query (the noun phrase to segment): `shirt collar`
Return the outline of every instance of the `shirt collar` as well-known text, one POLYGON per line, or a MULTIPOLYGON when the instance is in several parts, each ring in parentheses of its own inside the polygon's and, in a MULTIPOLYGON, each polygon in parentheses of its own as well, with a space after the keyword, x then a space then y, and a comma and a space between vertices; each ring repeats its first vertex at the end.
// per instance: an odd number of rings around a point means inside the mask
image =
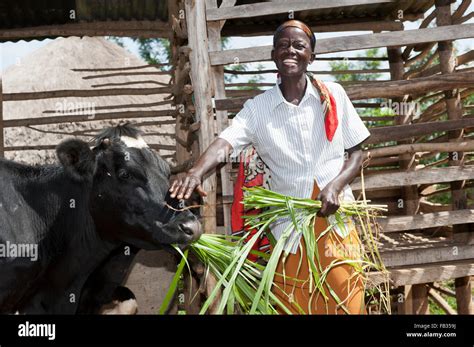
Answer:
MULTIPOLYGON (((287 102, 284 97, 279 87, 278 82, 277 82, 273 89, 271 104, 271 109, 275 108, 281 104, 287 102)), ((308 76, 306 74, 307 87, 305 91, 305 95, 303 97, 300 103, 304 101, 308 97, 312 96, 319 100, 319 95, 312 84, 308 76)))

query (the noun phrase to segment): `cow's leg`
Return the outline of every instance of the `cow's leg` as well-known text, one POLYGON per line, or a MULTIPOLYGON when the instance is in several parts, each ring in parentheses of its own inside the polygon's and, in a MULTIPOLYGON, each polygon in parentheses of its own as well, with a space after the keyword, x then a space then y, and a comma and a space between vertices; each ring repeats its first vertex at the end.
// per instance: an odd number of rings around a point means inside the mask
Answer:
POLYGON ((116 291, 117 287, 121 286, 125 279, 132 262, 139 249, 128 245, 124 245, 112 253, 89 277, 82 290, 79 306, 77 313, 82 314, 98 314, 103 306, 114 301, 114 295, 117 295, 116 291))
POLYGON ((116 288, 116 289, 113 295, 113 299, 111 303, 102 306, 99 310, 99 314, 122 314, 133 315, 137 313, 138 309, 138 305, 135 296, 131 290, 126 287, 120 286, 116 288))

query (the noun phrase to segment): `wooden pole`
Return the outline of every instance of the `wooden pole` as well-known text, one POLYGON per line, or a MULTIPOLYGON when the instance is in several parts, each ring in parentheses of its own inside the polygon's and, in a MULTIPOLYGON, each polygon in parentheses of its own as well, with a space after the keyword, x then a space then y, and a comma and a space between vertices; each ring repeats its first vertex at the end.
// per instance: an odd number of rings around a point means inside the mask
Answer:
MULTIPOLYGON (((448 74, 454 71, 456 64, 456 58, 452 41, 444 41, 438 43, 438 49, 440 61, 441 74, 448 74)), ((444 94, 446 104, 446 108, 449 120, 457 120, 462 118, 462 107, 458 92, 454 90, 446 90, 444 94)), ((454 209, 463 209, 467 208, 467 198, 463 189, 466 181, 457 181, 450 184, 451 188, 452 203, 454 209)), ((447 0, 436 0, 435 4, 437 11, 437 26, 444 26, 452 24, 451 9, 451 1, 447 0)), ((457 241, 467 242, 469 238, 469 227, 466 225, 461 225, 453 227, 454 237, 457 241)), ((449 165, 454 166, 463 165, 464 159, 464 152, 451 152, 449 156, 449 165)), ((451 142, 462 141, 463 129, 448 132, 448 137, 451 142)))
MULTIPOLYGON (((410 288, 406 286, 401 290, 406 296, 404 300, 398 304, 398 314, 408 314, 417 313, 423 309, 415 306, 419 304, 423 304, 424 300, 420 296, 421 292, 416 285, 410 288)), ((404 79, 404 65, 401 48, 388 47, 387 50, 391 79, 391 80, 395 81, 404 79)), ((403 208, 404 214, 409 215, 413 215, 417 213, 419 203, 417 190, 416 186, 406 186, 402 188, 403 208)), ((410 171, 416 166, 414 154, 403 154, 399 156, 399 161, 400 169, 410 171)), ((409 114, 405 114, 402 112, 395 116, 395 125, 401 125, 409 123, 409 114)), ((403 98, 395 98, 391 100, 394 103, 399 103, 403 102, 403 98)), ((400 141, 399 144, 410 144, 411 140, 406 141, 400 141)), ((400 107, 398 108, 401 110, 404 108, 400 107)))
MULTIPOLYGON (((402 80, 404 75, 404 68, 401 48, 387 48, 390 71, 392 80, 402 80)), ((402 189, 403 205, 404 213, 407 215, 413 215, 417 213, 419 204, 418 190, 416 186, 407 186, 402 189)), ((399 164, 401 170, 413 171, 416 165, 416 160, 414 154, 402 154, 399 156, 400 160, 399 164)), ((410 124, 410 116, 412 115, 403 113, 404 107, 399 107, 400 112, 395 117, 395 124, 397 125, 410 124)), ((404 98, 394 98, 392 100, 393 104, 404 102, 404 98)), ((399 142, 400 145, 412 143, 412 138, 404 141, 399 142)))
MULTIPOLYGON (((215 125, 212 107, 212 92, 209 87, 209 82, 211 78, 208 41, 207 34, 205 11, 205 2, 196 0, 185 0, 185 10, 188 38, 188 44, 191 50, 189 55, 191 66, 191 75, 194 92, 194 100, 196 108, 196 115, 197 119, 200 123, 199 136, 199 146, 200 154, 204 152, 214 139, 215 125)), ((203 181, 203 188, 208 194, 204 201, 204 207, 202 208, 203 226, 204 233, 216 233, 216 175, 213 173, 203 181)))
POLYGON ((456 312, 443 297, 434 290, 430 289, 429 291, 429 295, 438 306, 448 315, 456 315, 456 312))
POLYGON ((455 278, 456 297, 458 312, 460 314, 470 314, 470 315, 474 314, 474 305, 472 301, 472 288, 470 279, 470 276, 455 278))
POLYGON ((399 291, 396 299, 397 301, 397 313, 400 314, 413 314, 413 298, 412 285, 403 285, 399 287, 399 291))
POLYGON ((425 314, 429 314, 428 295, 428 287, 424 284, 415 284, 412 288, 412 298, 413 310, 413 314, 423 315, 425 314))
MULTIPOLYGON (((456 286, 456 297, 458 304, 458 313, 473 313, 472 302, 472 294, 470 288, 470 277, 462 277, 455 280, 456 286)), ((452 41, 444 41, 438 43, 438 48, 440 63, 441 74, 448 74, 454 71, 456 64, 456 58, 452 41)), ((460 119, 462 116, 462 107, 458 92, 453 90, 449 90, 444 92, 448 119, 460 119)), ((450 183, 452 200, 452 205, 454 210, 463 209, 467 208, 467 198, 463 189, 465 181, 457 181, 450 183)), ((436 0, 435 4, 437 11, 437 26, 452 25, 451 0, 436 0)), ((454 240, 461 242, 468 242, 473 238, 468 225, 453 225, 454 240)), ((452 166, 462 165, 464 161, 464 152, 451 152, 449 158, 449 165, 452 166)), ((448 138, 452 141, 461 141, 463 134, 463 130, 448 132, 448 138)))
MULTIPOLYGON (((188 130, 186 124, 188 114, 186 112, 185 98, 183 94, 183 88, 184 84, 189 83, 189 70, 185 69, 186 60, 187 60, 185 55, 180 53, 179 48, 186 44, 184 39, 177 35, 176 31, 172 30, 170 41, 171 54, 171 58, 174 69, 174 103, 178 111, 176 117, 176 124, 175 128, 176 138, 186 142, 188 135, 188 130)), ((177 167, 181 167, 185 168, 184 164, 191 159, 191 151, 180 141, 176 141, 176 157, 177 167)), ((175 0, 168 0, 168 10, 170 27, 172 22, 179 17, 179 3, 175 0)))
MULTIPOLYGON (((230 171, 232 168, 232 164, 228 161, 220 170, 222 194, 224 221, 224 229, 226 234, 231 234, 231 203, 233 199, 233 187, 230 178, 230 171)), ((222 50, 221 37, 221 29, 225 21, 214 21, 212 22, 208 22, 209 47, 211 51, 218 51, 222 50)), ((211 68, 211 73, 213 76, 213 81, 215 94, 214 95, 216 99, 222 99, 226 98, 224 75, 224 69, 222 65, 220 66, 215 66, 211 68)), ((220 134, 228 125, 228 115, 226 110, 216 110, 216 119, 217 133, 220 134)), ((217 0, 206 0, 207 9, 217 8, 217 0)))

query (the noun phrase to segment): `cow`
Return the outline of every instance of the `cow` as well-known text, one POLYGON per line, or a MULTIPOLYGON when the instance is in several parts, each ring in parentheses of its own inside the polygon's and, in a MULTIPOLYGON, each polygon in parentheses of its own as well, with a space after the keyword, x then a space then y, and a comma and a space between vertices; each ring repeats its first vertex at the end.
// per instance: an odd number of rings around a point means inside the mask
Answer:
POLYGON ((66 139, 55 148, 59 164, 31 166, 0 158, 0 313, 41 314, 78 314, 79 302, 90 302, 90 296, 102 292, 103 297, 110 297, 115 289, 111 285, 105 292, 102 284, 97 282, 116 258, 123 264, 126 257, 129 264, 138 250, 174 249, 171 245, 185 246, 198 239, 202 232, 198 218, 188 210, 176 208, 183 205, 168 198, 170 167, 156 152, 149 148, 138 130, 126 124, 106 129, 94 138, 93 148, 80 139, 66 139))

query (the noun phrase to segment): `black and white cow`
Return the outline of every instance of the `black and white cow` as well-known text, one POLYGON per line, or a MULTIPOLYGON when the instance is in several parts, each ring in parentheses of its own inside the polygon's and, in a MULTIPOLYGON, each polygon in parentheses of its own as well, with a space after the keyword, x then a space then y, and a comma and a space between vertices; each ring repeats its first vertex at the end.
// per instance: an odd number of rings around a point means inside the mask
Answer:
MULTIPOLYGON (((189 211, 176 212, 169 204, 174 205, 177 201, 166 200, 169 184, 170 168, 164 160, 148 147, 138 131, 127 125, 106 129, 97 137, 93 148, 81 140, 71 139, 63 142, 55 149, 61 165, 31 166, 0 159, 0 313, 78 313, 79 301, 86 302, 98 293, 108 298, 115 288, 97 282, 104 278, 104 269, 130 261, 139 248, 148 249, 171 248, 171 244, 185 245, 199 238, 202 231, 197 218, 189 211)), ((120 277, 124 274, 109 274, 120 277)))

